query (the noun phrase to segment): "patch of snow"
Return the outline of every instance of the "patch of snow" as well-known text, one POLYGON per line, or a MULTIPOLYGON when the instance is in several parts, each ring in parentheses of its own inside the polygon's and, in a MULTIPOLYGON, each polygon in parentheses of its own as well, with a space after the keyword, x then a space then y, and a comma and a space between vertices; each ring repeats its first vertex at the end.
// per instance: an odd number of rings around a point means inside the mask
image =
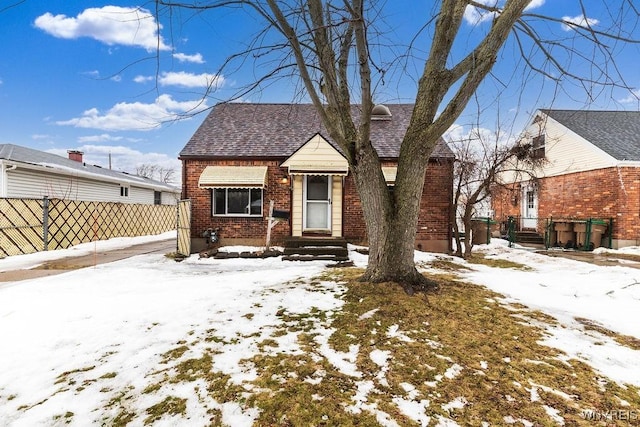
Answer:
POLYGON ((378 311, 379 311, 379 308, 375 308, 359 316, 358 319, 360 321, 373 317, 374 314, 378 311))
POLYGON ((453 379, 459 375, 462 371, 463 367, 457 364, 454 364, 445 371, 444 376, 445 377, 449 379, 453 379))

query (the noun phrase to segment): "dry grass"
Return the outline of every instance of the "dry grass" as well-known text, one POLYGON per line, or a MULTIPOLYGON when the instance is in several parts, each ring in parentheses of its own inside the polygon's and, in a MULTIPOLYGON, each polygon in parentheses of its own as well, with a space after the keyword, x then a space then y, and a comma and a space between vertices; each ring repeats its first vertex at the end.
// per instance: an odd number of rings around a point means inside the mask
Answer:
MULTIPOLYGON (((341 373, 324 358, 317 358, 317 342, 307 329, 306 320, 298 324, 306 354, 301 356, 260 356, 252 361, 261 373, 256 383, 264 392, 254 394, 247 402, 262 409, 257 425, 378 425, 372 412, 350 413, 344 409, 353 405, 358 385, 369 380, 376 388, 366 397, 368 403, 385 412, 402 425, 413 425, 392 400, 406 394, 406 383, 416 387, 412 401, 429 400, 425 415, 449 417, 462 425, 480 425, 482 421, 505 426, 505 416, 527 420, 538 425, 556 425, 543 406, 554 408, 564 418, 566 425, 595 425, 584 417, 585 411, 621 408, 621 399, 630 403, 632 408, 640 408, 640 396, 634 387, 623 387, 601 378, 583 363, 573 360, 566 362, 559 351, 539 344, 544 335, 542 330, 522 323, 522 318, 532 317, 539 321, 553 321, 541 313, 528 312, 524 307, 504 307, 496 302, 500 296, 474 285, 442 280, 441 275, 429 277, 440 281, 442 291, 426 300, 421 296, 408 297, 397 285, 360 283, 353 280, 358 274, 353 270, 347 278, 349 290, 345 296, 346 304, 331 324, 336 330, 328 341, 334 350, 345 352, 357 345, 360 349, 356 363, 363 377, 355 378, 341 373), (372 361, 370 354, 374 350, 389 352, 389 364, 381 377, 381 367, 372 361), (405 338, 390 337, 386 332, 397 326, 405 338), (467 402, 462 408, 453 409, 446 405, 457 399, 467 402), (360 317, 375 310, 371 317, 360 317)), ((289 319, 289 329, 295 323, 297 319, 289 319)))
MULTIPOLYGON (((403 426, 419 425, 400 409, 400 403, 420 406, 433 425, 439 417, 455 420, 460 426, 489 424, 493 426, 509 425, 512 417, 513 425, 558 426, 548 411, 555 410, 568 426, 640 425, 640 420, 599 422, 585 419, 585 412, 621 409, 640 410, 640 390, 632 386, 623 386, 601 377, 584 363, 568 359, 561 351, 540 344, 546 334, 540 325, 556 323, 552 317, 516 304, 504 306, 501 296, 482 287, 460 281, 455 272, 462 267, 440 258, 431 265, 436 273, 427 276, 439 283, 441 290, 437 294, 409 296, 395 283, 371 284, 357 281, 363 271, 354 268, 338 270, 332 269, 310 282, 290 282, 289 286, 307 286, 323 293, 322 281, 337 281, 345 284, 344 305, 340 310, 330 313, 315 309, 301 315, 282 308, 275 313, 280 322, 257 340, 258 355, 240 362, 240 367, 252 369, 256 379, 239 384, 215 367, 214 358, 227 346, 236 344, 249 337, 221 337, 214 329, 193 333, 161 355, 157 370, 147 374, 147 386, 114 391, 105 408, 104 425, 124 426, 133 421, 151 424, 159 420, 188 422, 185 417, 189 401, 171 394, 175 388, 193 387, 199 399, 215 401, 216 405, 208 406, 209 426, 223 426, 220 405, 233 402, 243 408, 259 408, 255 426, 377 426, 385 416, 403 426), (301 351, 293 353, 280 350, 278 338, 293 335, 301 351), (351 374, 340 369, 334 357, 348 360, 353 355, 351 374), (139 395, 147 403, 140 408, 139 395)), ((637 340, 620 336, 584 319, 578 319, 588 328, 611 337, 637 350, 637 340)), ((93 366, 62 373, 57 380, 66 387, 73 385, 80 374, 91 374, 93 366)), ((502 268, 524 268, 516 264, 477 257, 476 261, 502 268)), ((107 381, 119 374, 112 372, 87 381, 107 381)), ((63 413, 58 420, 73 420, 73 413, 63 413)), ((255 317, 249 312, 244 318, 250 321, 255 317)))
POLYGON ((603 335, 613 338, 617 342, 622 345, 640 351, 640 339, 631 336, 620 334, 610 330, 599 324, 589 319, 581 318, 580 317, 575 319, 584 326, 583 327, 587 330, 595 331, 603 335))

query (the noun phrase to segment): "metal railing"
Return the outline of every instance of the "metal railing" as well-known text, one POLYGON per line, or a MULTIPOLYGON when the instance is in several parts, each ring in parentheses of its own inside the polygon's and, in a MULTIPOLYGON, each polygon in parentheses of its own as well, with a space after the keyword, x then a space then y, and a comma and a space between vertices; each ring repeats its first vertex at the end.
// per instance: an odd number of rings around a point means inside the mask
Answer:
POLYGON ((519 243, 523 232, 528 230, 542 235, 545 248, 556 247, 586 251, 590 251, 604 243, 607 248, 611 248, 613 239, 613 218, 564 218, 560 217, 538 218, 528 218, 509 216, 505 221, 501 222, 501 234, 507 238, 510 248, 515 243, 519 243))

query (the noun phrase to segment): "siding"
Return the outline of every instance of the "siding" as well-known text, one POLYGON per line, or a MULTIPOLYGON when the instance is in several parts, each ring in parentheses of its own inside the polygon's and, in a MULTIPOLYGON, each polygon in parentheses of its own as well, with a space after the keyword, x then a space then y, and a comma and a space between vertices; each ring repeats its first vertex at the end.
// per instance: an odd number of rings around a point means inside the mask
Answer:
MULTIPOLYGON (((556 176, 564 174, 615 166, 616 160, 612 157, 569 129, 549 117, 544 125, 545 139, 545 156, 548 162, 537 175, 541 177, 556 176)), ((527 135, 534 137, 539 134, 541 128, 536 124, 532 124, 527 131, 527 135)))
POLYGON ((37 199, 45 197, 72 200, 154 204, 154 190, 130 186, 129 197, 120 197, 120 187, 119 183, 102 182, 79 177, 68 176, 29 170, 19 168, 7 172, 7 197, 20 198, 33 198, 37 199))
POLYGON ((324 139, 321 136, 317 135, 306 143, 295 153, 282 164, 282 167, 287 167, 291 170, 318 171, 348 171, 348 162, 339 152, 324 139))
POLYGON ((342 177, 338 176, 332 176, 332 211, 331 215, 332 223, 332 237, 342 237, 342 177))
POLYGON ((292 236, 302 236, 303 224, 303 182, 304 176, 300 175, 293 175, 292 206, 291 212, 292 230, 292 236))

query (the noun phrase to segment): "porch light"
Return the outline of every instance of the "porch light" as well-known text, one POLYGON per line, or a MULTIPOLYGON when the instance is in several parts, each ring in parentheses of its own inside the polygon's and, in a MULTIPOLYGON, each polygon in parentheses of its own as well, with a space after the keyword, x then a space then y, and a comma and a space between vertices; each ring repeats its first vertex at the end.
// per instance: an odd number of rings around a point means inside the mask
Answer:
POLYGON ((288 177, 284 177, 280 179, 280 184, 284 186, 288 186, 289 184, 289 179, 288 177))

